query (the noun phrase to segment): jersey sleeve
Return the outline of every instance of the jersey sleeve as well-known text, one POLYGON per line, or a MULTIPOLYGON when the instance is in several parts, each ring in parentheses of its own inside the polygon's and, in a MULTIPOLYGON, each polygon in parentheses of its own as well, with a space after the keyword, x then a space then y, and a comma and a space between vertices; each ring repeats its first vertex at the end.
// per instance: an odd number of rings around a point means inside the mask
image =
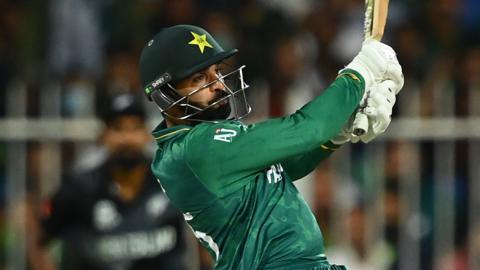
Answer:
POLYGON ((260 123, 246 126, 236 122, 222 122, 215 124, 202 124, 198 126, 187 135, 186 155, 187 163, 198 178, 215 188, 221 188, 226 185, 234 185, 257 172, 280 162, 309 153, 315 154, 315 150, 338 134, 345 123, 357 107, 364 91, 364 82, 360 75, 352 71, 341 75, 319 96, 307 104, 295 113, 282 118, 271 119, 260 123))
POLYGON ((341 146, 328 142, 307 153, 287 159, 281 162, 283 168, 293 181, 300 179, 304 177, 313 171, 323 160, 327 158, 341 146))

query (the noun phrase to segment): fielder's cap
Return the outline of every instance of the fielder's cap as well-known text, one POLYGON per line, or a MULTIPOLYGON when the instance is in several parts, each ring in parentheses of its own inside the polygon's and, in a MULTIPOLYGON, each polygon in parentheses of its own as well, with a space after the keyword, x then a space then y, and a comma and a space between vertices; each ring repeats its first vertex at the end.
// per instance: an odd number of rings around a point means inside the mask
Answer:
POLYGON ((113 121, 119 117, 126 116, 136 116, 144 120, 146 119, 146 114, 145 110, 144 105, 141 98, 137 95, 130 93, 123 93, 117 95, 113 97, 108 101, 106 106, 101 116, 102 120, 107 124, 111 123, 113 121))

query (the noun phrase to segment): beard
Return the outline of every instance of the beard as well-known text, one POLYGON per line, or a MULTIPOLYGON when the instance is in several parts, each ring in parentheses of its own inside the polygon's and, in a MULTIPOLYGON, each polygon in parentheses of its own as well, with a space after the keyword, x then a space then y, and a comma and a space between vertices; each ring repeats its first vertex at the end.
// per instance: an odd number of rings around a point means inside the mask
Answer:
MULTIPOLYGON (((216 108, 213 106, 203 110, 191 117, 193 118, 205 121, 225 120, 230 116, 231 112, 230 100, 226 99, 229 102, 225 104, 221 104, 216 108)), ((208 103, 208 106, 229 95, 228 93, 221 91, 208 103)), ((190 102, 190 104, 200 108, 205 107, 205 106, 195 102, 190 102)), ((187 109, 187 114, 192 113, 187 109)))
POLYGON ((137 167, 137 166, 144 165, 146 161, 146 159, 143 153, 139 151, 135 151, 130 149, 122 148, 123 149, 119 149, 113 153, 111 155, 110 161, 113 166, 120 169, 128 171, 133 169, 137 167))
POLYGON ((231 109, 228 103, 227 105, 218 106, 220 107, 216 108, 211 107, 203 111, 202 111, 194 116, 193 117, 198 119, 207 121, 224 120, 228 118, 231 112, 231 109))

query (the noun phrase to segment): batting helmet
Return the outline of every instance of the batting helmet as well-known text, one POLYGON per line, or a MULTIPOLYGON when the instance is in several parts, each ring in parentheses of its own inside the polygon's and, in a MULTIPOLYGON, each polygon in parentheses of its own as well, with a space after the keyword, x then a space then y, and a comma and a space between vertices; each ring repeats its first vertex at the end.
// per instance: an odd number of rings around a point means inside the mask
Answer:
POLYGON ((178 25, 165 28, 155 35, 147 44, 142 51, 140 59, 140 74, 145 93, 150 100, 155 102, 163 114, 173 118, 201 121, 218 119, 201 119, 201 112, 211 109, 215 105, 228 99, 232 113, 227 118, 239 119, 247 115, 251 110, 244 91, 248 86, 243 80, 243 66, 225 75, 219 74, 218 79, 205 85, 185 96, 180 95, 173 85, 177 82, 226 59, 237 53, 237 49, 224 50, 212 36, 205 30, 199 27, 190 25, 178 25), (201 109, 198 105, 189 104, 188 97, 205 88, 217 81, 224 84, 226 93, 221 100, 201 109), (185 111, 184 115, 170 115, 168 110, 174 106, 183 107, 185 111))

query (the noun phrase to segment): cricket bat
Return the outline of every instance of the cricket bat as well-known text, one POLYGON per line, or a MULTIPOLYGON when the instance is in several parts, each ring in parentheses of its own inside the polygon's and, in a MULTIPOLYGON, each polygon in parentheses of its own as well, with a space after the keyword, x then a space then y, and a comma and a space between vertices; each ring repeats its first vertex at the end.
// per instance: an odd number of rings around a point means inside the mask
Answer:
MULTIPOLYGON (((365 13, 364 32, 364 39, 374 39, 380 41, 383 36, 388 14, 388 8, 389 0, 365 0, 365 5, 366 9, 365 13)), ((353 124, 353 135, 360 136, 364 134, 368 131, 368 118, 363 112, 362 106, 357 112, 353 124)))

